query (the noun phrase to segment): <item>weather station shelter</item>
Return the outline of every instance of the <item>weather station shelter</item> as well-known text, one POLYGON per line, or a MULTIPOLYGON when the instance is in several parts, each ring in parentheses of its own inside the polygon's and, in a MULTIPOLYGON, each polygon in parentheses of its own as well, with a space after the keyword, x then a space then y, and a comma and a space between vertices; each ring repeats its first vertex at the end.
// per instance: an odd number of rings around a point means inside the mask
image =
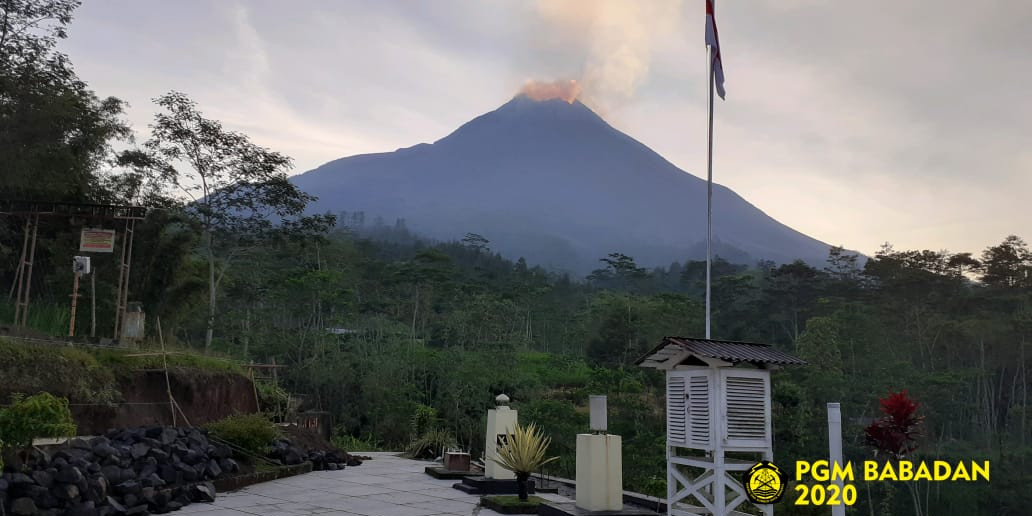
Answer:
MULTIPOLYGON (((748 499, 740 480, 741 476, 760 460, 773 461, 770 371, 782 366, 805 365, 804 361, 764 344, 674 337, 665 337, 658 346, 636 361, 638 366, 666 371, 667 453, 667 506, 669 515, 695 515, 702 514, 718 516, 745 514, 734 510, 748 499)), ((773 514, 773 505, 756 505, 767 516, 773 514)))

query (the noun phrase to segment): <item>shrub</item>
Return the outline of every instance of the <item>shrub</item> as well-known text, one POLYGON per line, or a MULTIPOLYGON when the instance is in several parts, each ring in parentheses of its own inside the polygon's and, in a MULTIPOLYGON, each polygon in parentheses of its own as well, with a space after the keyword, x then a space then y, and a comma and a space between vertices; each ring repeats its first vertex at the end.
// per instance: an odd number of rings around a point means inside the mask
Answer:
POLYGON ((260 406, 262 410, 271 420, 278 421, 284 420, 287 414, 290 403, 290 397, 286 390, 279 386, 261 381, 255 381, 255 388, 257 392, 260 406))
POLYGON ((413 438, 417 438, 423 435, 436 425, 437 419, 437 411, 432 407, 418 403, 411 419, 411 434, 413 438))
POLYGON ((34 438, 45 437, 63 437, 74 436, 77 430, 71 415, 67 398, 57 397, 46 392, 27 397, 21 394, 12 394, 12 405, 0 411, 0 436, 7 446, 19 448, 29 446, 34 438))
POLYGON ((247 414, 245 415, 233 415, 208 424, 207 429, 216 437, 225 441, 254 455, 265 456, 272 441, 281 435, 273 423, 260 414, 247 414))
POLYGON ((527 482, 529 475, 543 466, 558 459, 558 457, 545 458, 545 454, 552 439, 543 435, 533 423, 527 426, 522 426, 518 423, 514 425, 513 432, 508 434, 505 442, 497 450, 498 458, 491 458, 494 462, 516 474, 519 500, 527 501, 528 493, 527 482))
POLYGON ((450 431, 438 428, 428 430, 420 436, 411 443, 407 451, 413 458, 434 458, 442 456, 444 451, 457 445, 455 438, 450 431))
POLYGON ((364 437, 357 437, 344 433, 340 428, 331 440, 331 444, 336 447, 347 452, 368 451, 383 451, 383 444, 373 436, 367 433, 364 437))

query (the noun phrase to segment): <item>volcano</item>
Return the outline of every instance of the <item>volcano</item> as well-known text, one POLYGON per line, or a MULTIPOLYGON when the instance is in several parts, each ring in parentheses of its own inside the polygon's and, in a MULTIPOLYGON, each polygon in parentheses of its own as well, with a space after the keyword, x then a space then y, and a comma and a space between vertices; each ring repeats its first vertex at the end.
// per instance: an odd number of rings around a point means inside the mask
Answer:
MULTIPOLYGON (((534 100, 522 93, 497 109, 473 119, 433 144, 421 144, 387 153, 357 155, 339 159, 292 178, 297 187, 320 198, 312 206, 313 212, 364 212, 367 220, 378 217, 391 221, 402 217, 410 230, 438 240, 457 240, 470 231, 487 237, 493 250, 556 270, 583 273, 597 267, 599 259, 614 251, 634 257, 640 266, 666 266, 672 262, 705 258, 706 216, 706 182, 682 170, 631 137, 615 129, 580 101, 534 100)), ((713 227, 715 253, 733 262, 750 263, 763 259, 783 263, 798 259, 817 264, 825 262, 830 246, 781 224, 726 187, 713 184, 713 227)))

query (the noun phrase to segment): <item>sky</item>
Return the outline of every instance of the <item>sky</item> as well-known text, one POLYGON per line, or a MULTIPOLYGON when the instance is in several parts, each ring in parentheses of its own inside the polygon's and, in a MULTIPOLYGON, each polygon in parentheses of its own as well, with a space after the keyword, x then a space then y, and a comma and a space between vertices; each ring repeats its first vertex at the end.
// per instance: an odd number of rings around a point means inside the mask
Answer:
MULTIPOLYGON (((704 0, 470 0, 466 1, 354 0, 85 0, 62 45, 80 76, 99 94, 129 101, 128 118, 143 141, 155 110, 150 100, 173 89, 191 95, 204 114, 295 160, 294 175, 347 155, 389 151, 442 138, 465 122, 508 101, 528 80, 579 80, 583 101, 616 126, 691 174, 705 178, 707 100, 704 0)), ((717 1, 715 8, 728 96, 716 101, 714 119, 714 181, 727 186, 777 220, 823 241, 873 255, 886 241, 896 248, 980 252, 1012 233, 1032 241, 1032 30, 1032 2, 935 0, 845 2, 829 0, 717 1)))

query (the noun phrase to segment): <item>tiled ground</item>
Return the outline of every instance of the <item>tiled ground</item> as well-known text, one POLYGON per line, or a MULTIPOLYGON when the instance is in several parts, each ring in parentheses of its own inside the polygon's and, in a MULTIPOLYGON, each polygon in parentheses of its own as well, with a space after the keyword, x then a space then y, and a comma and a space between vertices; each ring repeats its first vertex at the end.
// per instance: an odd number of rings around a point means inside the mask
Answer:
MULTIPOLYGON (((196 514, 202 516, 299 516, 303 515, 348 516, 472 516, 479 497, 462 492, 451 487, 457 480, 437 480, 424 473, 424 468, 429 463, 400 458, 391 453, 362 453, 374 458, 359 466, 339 471, 321 471, 254 485, 235 492, 219 493, 214 504, 191 504, 175 514, 196 514)), ((545 499, 568 501, 556 495, 540 494, 545 499)), ((496 515, 494 511, 484 508, 478 513, 483 516, 496 515)))

